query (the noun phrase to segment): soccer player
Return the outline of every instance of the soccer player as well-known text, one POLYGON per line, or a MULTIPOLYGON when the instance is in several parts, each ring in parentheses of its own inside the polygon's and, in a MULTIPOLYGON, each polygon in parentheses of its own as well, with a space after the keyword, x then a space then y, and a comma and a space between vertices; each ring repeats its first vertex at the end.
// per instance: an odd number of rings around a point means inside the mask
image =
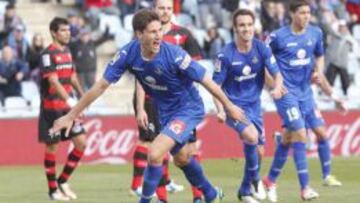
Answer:
MULTIPOLYGON (((141 195, 141 188, 144 170, 146 167, 148 146, 159 132, 160 126, 158 119, 157 110, 149 96, 144 94, 140 84, 136 84, 137 88, 135 94, 134 105, 138 123, 139 125, 139 135, 140 139, 137 146, 136 146, 133 159, 134 169, 131 190, 133 194, 141 195)), ((172 23, 171 19, 173 15, 173 0, 156 0, 154 3, 154 11, 158 13, 161 22, 164 35, 163 40, 180 46, 194 59, 201 59, 202 57, 199 45, 189 31, 185 28, 176 25, 172 23)), ((184 186, 176 184, 170 180, 168 167, 169 163, 169 156, 165 156, 164 163, 163 161, 164 169, 163 176, 156 191, 157 196, 160 201, 166 202, 167 197, 166 190, 170 192, 178 192, 184 190, 184 186)), ((190 139, 189 144, 195 159, 199 162, 200 158, 196 148, 196 135, 194 139, 190 139)), ((202 195, 201 191, 194 187, 192 189, 194 203, 201 202, 202 195)))
POLYGON ((67 46, 70 39, 70 26, 66 19, 55 17, 50 24, 50 31, 53 41, 45 50, 42 55, 41 78, 41 82, 40 87, 41 91, 41 103, 39 121, 39 141, 45 144, 45 155, 44 164, 49 190, 49 195, 50 199, 55 200, 67 201, 71 199, 77 199, 76 194, 71 190, 67 181, 77 166, 79 161, 83 155, 86 146, 85 131, 80 121, 76 120, 71 123, 70 133, 66 136, 64 130, 55 134, 49 134, 49 130, 56 119, 66 114, 76 104, 76 100, 72 92, 74 87, 79 96, 83 95, 83 91, 77 79, 76 73, 71 54, 67 46), (62 172, 58 178, 56 176, 56 151, 58 142, 70 140, 74 143, 74 148, 69 155, 66 163, 62 172))
POLYGON ((108 65, 103 77, 84 95, 76 106, 66 115, 56 121, 50 132, 55 133, 64 128, 68 129, 73 121, 81 112, 107 89, 111 83, 118 81, 126 70, 131 71, 140 83, 147 94, 152 97, 159 110, 160 121, 162 129, 160 133, 150 145, 148 155, 148 165, 145 170, 142 196, 139 203, 149 203, 162 175, 163 168, 162 163, 164 156, 169 152, 173 153, 175 163, 184 173, 188 181, 202 191, 206 202, 219 202, 223 198, 222 190, 214 188, 205 176, 200 165, 190 157, 186 145, 192 131, 204 117, 204 107, 200 96, 192 81, 198 81, 221 102, 231 118, 240 122, 246 122, 243 112, 228 99, 221 89, 212 80, 203 67, 196 62, 183 50, 179 46, 171 45, 162 41, 162 29, 159 17, 154 11, 146 10, 141 10, 134 15, 133 22, 133 28, 137 38, 123 47, 108 65))
POLYGON ((322 72, 324 64, 324 53, 321 30, 317 27, 309 25, 309 21, 311 16, 309 4, 305 0, 290 1, 290 12, 292 20, 291 25, 281 28, 270 35, 270 45, 275 56, 284 79, 285 86, 289 92, 280 99, 275 101, 279 113, 284 123, 285 131, 282 141, 277 147, 272 165, 266 178, 264 178, 264 183, 268 190, 268 199, 272 202, 277 202, 277 196, 275 183, 286 161, 289 149, 293 148, 293 156, 295 163, 301 190, 301 198, 304 200, 310 200, 319 197, 319 194, 309 186, 309 179, 306 155, 306 127, 310 127, 316 131, 322 132, 323 137, 319 138, 322 143, 319 148, 322 165, 328 167, 330 162, 329 148, 323 128, 324 122, 316 108, 311 87, 311 79, 313 74, 317 75, 319 85, 324 92, 333 98, 339 108, 344 109, 342 101, 337 98, 334 98, 332 89, 325 78, 322 72))
POLYGON ((222 121, 224 121, 238 133, 244 144, 244 151, 246 162, 244 170, 244 176, 240 187, 238 191, 238 198, 247 203, 258 203, 256 199, 263 200, 267 197, 260 178, 258 168, 258 158, 257 147, 264 144, 263 132, 263 119, 261 107, 260 95, 264 86, 265 72, 267 69, 275 80, 275 86, 271 93, 276 100, 282 96, 282 77, 277 66, 276 61, 271 51, 271 48, 264 43, 254 38, 254 28, 255 16, 251 11, 244 9, 239 9, 234 12, 233 17, 233 28, 236 35, 236 40, 226 45, 218 55, 213 79, 220 85, 225 93, 231 101, 244 110, 248 123, 240 123, 228 116, 225 116, 225 112, 222 105, 215 98, 215 102, 218 112, 218 118, 222 121), (255 191, 251 191, 251 186, 254 181, 256 187, 255 191))

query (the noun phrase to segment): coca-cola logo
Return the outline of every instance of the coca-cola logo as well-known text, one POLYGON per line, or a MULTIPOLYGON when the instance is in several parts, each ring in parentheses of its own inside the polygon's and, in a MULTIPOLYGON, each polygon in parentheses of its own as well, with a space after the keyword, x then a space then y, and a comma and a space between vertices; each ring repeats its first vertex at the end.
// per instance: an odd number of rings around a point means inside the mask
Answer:
MULTIPOLYGON (((360 136, 359 132, 360 126, 360 118, 358 118, 352 123, 336 123, 332 124, 327 127, 326 132, 328 136, 329 143, 331 150, 334 154, 338 154, 342 156, 360 155, 360 136)), ((315 144, 310 146, 309 155, 311 156, 316 156, 317 150, 316 139, 314 135, 311 135, 311 143, 315 144)))
MULTIPOLYGON (((83 124, 87 132, 87 147, 84 153, 84 161, 88 163, 95 164, 103 163, 120 164, 126 163, 129 156, 136 143, 138 135, 137 129, 128 128, 122 129, 111 129, 107 131, 104 131, 103 126, 103 121, 100 119, 92 119, 83 124)), ((70 149, 73 147, 71 144, 70 149)))

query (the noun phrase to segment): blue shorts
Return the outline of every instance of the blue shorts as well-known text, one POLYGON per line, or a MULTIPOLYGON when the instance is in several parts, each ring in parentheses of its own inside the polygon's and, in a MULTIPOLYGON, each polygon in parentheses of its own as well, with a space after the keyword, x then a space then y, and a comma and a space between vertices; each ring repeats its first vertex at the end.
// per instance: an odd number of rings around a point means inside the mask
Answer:
POLYGON ((175 113, 168 118, 162 120, 162 125, 163 127, 160 133, 168 136, 176 142, 176 144, 170 151, 172 155, 177 154, 185 144, 187 144, 190 139, 194 139, 194 135, 193 131, 199 123, 203 120, 204 116, 204 111, 198 107, 194 105, 193 107, 185 108, 175 113))
POLYGON ((276 106, 279 114, 282 119, 283 123, 283 127, 291 131, 296 131, 303 128, 315 128, 325 124, 316 107, 315 101, 312 96, 309 100, 300 101, 293 93, 288 93, 281 98, 275 101, 276 106))
POLYGON ((265 135, 263 125, 263 114, 261 108, 260 101, 256 103, 243 105, 239 105, 245 112, 247 119, 250 123, 247 125, 243 123, 236 121, 231 118, 227 117, 226 121, 227 125, 234 129, 234 130, 240 134, 244 131, 245 128, 252 124, 254 125, 258 132, 258 145, 264 145, 266 140, 265 139, 265 135))

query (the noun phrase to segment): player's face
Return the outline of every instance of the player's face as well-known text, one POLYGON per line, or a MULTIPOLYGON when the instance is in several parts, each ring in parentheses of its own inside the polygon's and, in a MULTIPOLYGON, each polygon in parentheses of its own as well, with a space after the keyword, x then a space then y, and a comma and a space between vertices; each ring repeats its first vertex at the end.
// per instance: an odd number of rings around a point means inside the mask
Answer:
POLYGON ((291 15, 293 22, 293 24, 297 27, 301 29, 303 29, 309 24, 311 16, 310 9, 310 7, 306 5, 300 7, 293 13, 291 15))
POLYGON ((60 25, 60 26, 57 32, 53 32, 53 35, 55 39, 59 44, 63 45, 67 45, 69 43, 71 35, 70 32, 70 26, 68 25, 60 25))
POLYGON ((159 15, 161 23, 164 24, 166 24, 170 22, 173 14, 173 1, 171 0, 157 0, 156 3, 155 8, 155 12, 159 15))
POLYGON ((146 29, 142 32, 137 32, 137 36, 139 39, 141 43, 143 51, 146 53, 151 55, 154 54, 158 53, 160 49, 160 45, 162 38, 163 34, 162 33, 161 25, 160 21, 153 21, 147 25, 146 29))
POLYGON ((238 41, 239 40, 246 41, 249 41, 253 39, 254 35, 254 22, 251 16, 249 15, 238 15, 236 19, 236 23, 234 26, 235 31, 237 34, 238 41))

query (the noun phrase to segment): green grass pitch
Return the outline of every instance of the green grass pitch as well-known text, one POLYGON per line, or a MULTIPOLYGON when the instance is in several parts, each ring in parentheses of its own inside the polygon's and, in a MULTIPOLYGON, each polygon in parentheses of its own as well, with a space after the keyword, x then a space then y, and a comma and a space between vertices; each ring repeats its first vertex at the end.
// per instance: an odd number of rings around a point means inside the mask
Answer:
MULTIPOLYGON (((129 187, 131 179, 132 169, 131 164, 125 165, 81 165, 70 181, 74 190, 78 193, 79 199, 73 202, 82 203, 137 203, 137 198, 129 195, 129 187)), ((49 202, 47 195, 47 186, 43 169, 41 166, 28 166, 6 167, 2 166, 0 169, 0 203, 42 203, 49 202)), ((356 203, 360 202, 360 157, 353 157, 349 158, 333 158, 333 173, 343 182, 343 186, 338 188, 329 188, 321 185, 321 175, 319 161, 315 158, 309 159, 309 164, 311 184, 320 194, 320 198, 312 202, 319 203, 356 203)), ((236 193, 243 171, 243 159, 236 160, 232 159, 226 159, 222 160, 209 160, 202 162, 205 172, 213 184, 221 187, 225 190, 225 195, 224 203, 233 203, 237 202, 236 193)), ((292 203, 301 202, 299 195, 299 188, 294 168, 293 160, 289 157, 287 164, 278 182, 278 188, 279 202, 286 203, 292 203)), ((169 203, 191 203, 191 191, 180 170, 176 169, 171 163, 171 176, 176 182, 186 186, 185 191, 177 194, 169 194, 169 203)), ((271 159, 266 159, 263 164, 262 171, 263 175, 267 172, 271 159)))

